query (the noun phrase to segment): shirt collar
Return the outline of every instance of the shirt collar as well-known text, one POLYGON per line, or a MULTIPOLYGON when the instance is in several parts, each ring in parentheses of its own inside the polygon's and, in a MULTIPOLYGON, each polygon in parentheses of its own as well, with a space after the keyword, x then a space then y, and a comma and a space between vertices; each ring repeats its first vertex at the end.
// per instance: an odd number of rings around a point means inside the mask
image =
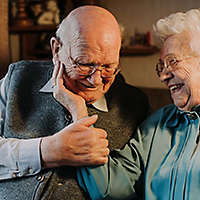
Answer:
MULTIPOLYGON (((100 99, 92 104, 91 105, 98 110, 105 112, 108 112, 107 102, 105 96, 103 95, 100 99)), ((46 93, 52 93, 53 91, 53 85, 52 78, 38 91, 46 93)))
POLYGON ((179 114, 182 115, 190 115, 196 113, 199 117, 200 115, 200 105, 196 105, 198 106, 194 106, 191 110, 192 111, 184 111, 177 109, 179 110, 179 114))
POLYGON ((200 105, 198 105, 192 108, 191 111, 186 111, 180 110, 174 105, 173 105, 175 109, 174 108, 174 112, 172 112, 167 116, 168 126, 169 127, 174 127, 178 126, 180 122, 184 122, 182 121, 184 120, 186 124, 188 120, 186 119, 190 118, 195 117, 193 116, 200 117, 200 105))

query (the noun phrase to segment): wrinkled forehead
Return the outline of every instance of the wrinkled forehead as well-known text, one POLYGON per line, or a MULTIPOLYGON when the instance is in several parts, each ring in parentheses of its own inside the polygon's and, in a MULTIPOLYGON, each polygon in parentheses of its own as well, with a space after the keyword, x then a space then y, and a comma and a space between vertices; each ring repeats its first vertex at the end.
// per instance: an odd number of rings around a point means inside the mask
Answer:
POLYGON ((113 27, 107 23, 102 22, 104 21, 98 20, 91 20, 85 19, 84 21, 79 19, 78 21, 76 18, 72 18, 70 24, 64 28, 64 37, 68 35, 69 38, 74 42, 84 40, 94 40, 103 42, 107 42, 111 41, 112 42, 121 43, 121 36, 117 26, 113 26, 113 27))
POLYGON ((170 54, 174 54, 176 56, 181 59, 181 58, 185 58, 186 56, 190 56, 195 54, 196 49, 194 47, 194 40, 188 32, 183 32, 183 33, 172 35, 174 36, 167 37, 169 38, 165 41, 163 46, 161 50, 160 57, 163 60, 166 56, 170 54))
POLYGON ((70 52, 72 57, 75 58, 83 60, 81 61, 85 60, 85 62, 98 62, 103 63, 101 62, 109 63, 118 62, 119 58, 119 52, 120 48, 116 45, 116 43, 107 42, 103 41, 103 39, 98 40, 97 38, 89 37, 82 37, 82 34, 72 45, 70 48, 70 52))
POLYGON ((88 25, 82 26, 76 21, 77 22, 73 24, 71 28, 70 33, 64 34, 64 36, 67 35, 70 40, 66 39, 68 40, 63 39, 63 43, 64 43, 66 48, 69 49, 73 57, 79 56, 83 54, 85 56, 89 56, 93 55, 100 56, 109 56, 113 59, 118 60, 119 58, 119 52, 121 44, 121 41, 119 36, 115 33, 108 27, 108 30, 104 25, 104 28, 95 26, 86 26, 88 25))

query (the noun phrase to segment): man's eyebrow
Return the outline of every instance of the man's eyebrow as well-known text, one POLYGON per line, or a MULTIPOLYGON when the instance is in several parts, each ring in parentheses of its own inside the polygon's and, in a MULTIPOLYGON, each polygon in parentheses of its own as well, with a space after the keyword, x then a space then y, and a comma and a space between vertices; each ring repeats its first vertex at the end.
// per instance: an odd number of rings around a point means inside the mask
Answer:
POLYGON ((78 63, 85 64, 83 65, 89 64, 87 65, 98 64, 107 65, 111 65, 115 64, 119 65, 119 63, 118 62, 104 63, 104 64, 97 62, 90 60, 92 61, 81 60, 77 59, 77 61, 75 58, 74 62, 75 61, 78 63))
POLYGON ((112 62, 110 63, 106 63, 102 65, 119 65, 121 63, 117 62, 112 62))

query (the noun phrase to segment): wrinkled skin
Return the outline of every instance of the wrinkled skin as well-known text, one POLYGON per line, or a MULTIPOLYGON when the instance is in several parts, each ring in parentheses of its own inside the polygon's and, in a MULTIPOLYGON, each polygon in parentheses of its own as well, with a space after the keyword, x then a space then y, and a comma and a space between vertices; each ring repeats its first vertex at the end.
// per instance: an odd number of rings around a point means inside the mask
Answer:
POLYGON ((70 90, 82 97, 88 103, 93 103, 99 99, 107 92, 114 80, 114 77, 109 79, 105 79, 101 77, 101 72, 97 70, 94 74, 85 78, 80 78, 74 71, 69 58, 70 56, 77 62, 84 64, 100 64, 107 65, 110 67, 116 67, 119 63, 119 53, 121 41, 119 29, 118 24, 114 21, 113 16, 107 13, 101 13, 101 18, 97 15, 96 16, 95 10, 88 13, 93 16, 92 18, 87 16, 83 12, 83 16, 78 14, 74 20, 74 17, 69 17, 68 21, 64 21, 66 26, 63 25, 64 29, 60 37, 61 43, 56 38, 52 38, 51 43, 54 60, 56 62, 60 62, 65 68, 63 76, 64 80, 64 85, 70 90), (68 31, 70 27, 70 34, 68 31), (69 36, 70 42, 68 39, 69 36))
POLYGON ((66 127, 57 133, 55 135, 43 138, 41 144, 41 155, 44 167, 55 167, 65 165, 77 166, 103 164, 109 161, 107 157, 109 153, 107 135, 107 133, 102 129, 91 127, 97 120, 97 116, 88 117, 86 103, 93 103, 102 97, 107 92, 114 80, 115 76, 108 79, 102 78, 101 71, 98 70, 90 76, 83 78, 81 78, 75 73, 71 64, 70 57, 82 64, 99 64, 107 65, 110 67, 114 67, 119 64, 119 53, 121 41, 119 27, 113 16, 107 10, 94 6, 86 6, 77 9, 70 14, 63 22, 60 27, 58 32, 59 38, 52 37, 51 41, 51 45, 53 57, 54 68, 53 77, 54 86, 53 97, 69 110, 73 117, 74 123, 66 127))
POLYGON ((161 82, 164 82, 169 89, 174 103, 178 108, 182 110, 189 111, 196 105, 200 104, 200 86, 199 82, 200 78, 200 56, 199 58, 200 43, 197 39, 199 35, 198 33, 182 32, 184 33, 177 34, 168 38, 165 42, 161 51, 160 58, 163 61, 166 56, 170 54, 174 54, 178 60, 181 60, 177 65, 175 69, 168 68, 168 69, 164 68, 163 72, 160 74, 160 78, 161 82))
POLYGON ((49 137, 43 138, 41 145, 43 165, 43 167, 56 167, 66 165, 75 166, 79 166, 95 164, 99 164, 106 163, 108 160, 109 149, 107 147, 109 142, 106 140, 107 134, 104 130, 96 128, 91 127, 92 124, 96 122, 98 116, 94 115, 94 116, 82 119, 66 127, 54 135, 49 137))

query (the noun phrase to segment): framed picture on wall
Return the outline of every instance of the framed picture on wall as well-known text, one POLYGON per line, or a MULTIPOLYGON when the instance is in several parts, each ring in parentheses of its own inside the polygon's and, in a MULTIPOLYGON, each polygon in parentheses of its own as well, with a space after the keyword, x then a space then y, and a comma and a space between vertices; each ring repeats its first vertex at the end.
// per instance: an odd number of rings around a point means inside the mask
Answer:
POLYGON ((66 9, 69 7, 68 5, 71 0, 9 0, 9 16, 10 24, 15 24, 16 21, 23 20, 31 20, 33 25, 54 25, 59 24, 61 20, 64 16, 63 15, 70 9, 66 9))
POLYGON ((49 0, 43 1, 35 0, 31 0, 27 2, 27 6, 26 9, 28 17, 33 20, 33 21, 35 25, 52 25, 59 24, 61 16, 60 15, 60 9, 58 6, 58 1, 56 0, 49 0))

